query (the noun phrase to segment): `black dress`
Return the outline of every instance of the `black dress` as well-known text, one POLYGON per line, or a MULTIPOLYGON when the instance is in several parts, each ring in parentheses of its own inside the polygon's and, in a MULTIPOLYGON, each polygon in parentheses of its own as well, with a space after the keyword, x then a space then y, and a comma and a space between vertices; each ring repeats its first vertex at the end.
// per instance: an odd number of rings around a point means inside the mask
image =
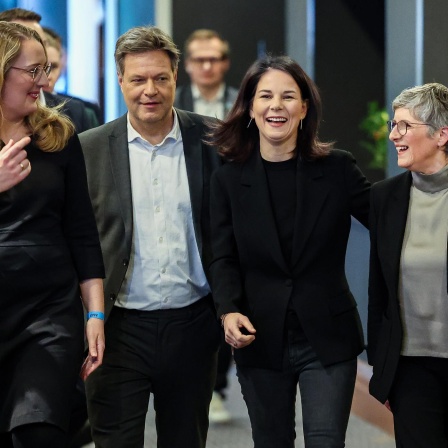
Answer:
POLYGON ((105 277, 99 240, 88 192, 84 161, 78 137, 74 136, 62 151, 51 153, 41 151, 32 142, 26 149, 32 168, 30 175, 22 182, 0 195, 0 432, 8 431, 17 426, 39 422, 46 422, 68 429, 72 396, 81 365, 84 347, 84 327, 82 303, 80 298, 79 281, 105 277))

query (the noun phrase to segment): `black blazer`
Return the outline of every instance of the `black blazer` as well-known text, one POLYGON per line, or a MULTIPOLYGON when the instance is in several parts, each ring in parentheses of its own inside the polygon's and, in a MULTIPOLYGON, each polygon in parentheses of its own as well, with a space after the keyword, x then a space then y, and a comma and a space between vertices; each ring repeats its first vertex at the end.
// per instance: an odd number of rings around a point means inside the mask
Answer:
POLYGON ((371 189, 370 235, 371 241, 369 286, 368 325, 368 346, 367 351, 369 364, 373 365, 373 375, 370 382, 370 393, 381 402, 386 402, 394 378, 402 346, 402 327, 398 297, 399 275, 401 254, 408 212, 412 176, 410 171, 377 183, 371 189))
POLYGON ((297 161, 297 201, 295 231, 290 266, 284 259, 279 241, 263 164, 259 151, 254 152, 245 163, 227 163, 212 176, 211 205, 213 260, 211 267, 212 287, 218 316, 230 312, 240 312, 250 319, 257 331, 255 341, 247 347, 235 351, 235 360, 242 365, 279 369, 282 365, 285 317, 289 302, 294 307, 307 337, 323 364, 327 365, 356 357, 364 348, 361 325, 355 301, 349 289, 345 274, 345 256, 352 215, 367 227, 368 219, 370 185, 357 166, 353 157, 345 151, 333 150, 329 156, 312 162, 297 161))
POLYGON ((45 102, 49 107, 53 107, 63 103, 62 113, 68 116, 74 124, 76 133, 80 133, 94 127, 94 124, 92 123, 85 106, 80 100, 60 95, 47 92, 44 91, 45 102))
MULTIPOLYGON (((127 114, 115 120, 83 133, 79 135, 86 162, 88 184, 101 242, 106 272, 105 284, 106 316, 110 312, 123 282, 130 260, 133 229, 132 200, 127 132, 127 114)), ((215 149, 205 145, 202 141, 206 128, 201 116, 188 112, 177 110, 182 135, 192 208, 195 234, 206 275, 211 256, 209 213, 209 186, 211 174, 220 164, 219 158, 215 149)))
POLYGON ((91 102, 81 98, 71 96, 57 92, 57 96, 62 98, 66 100, 75 100, 81 102, 84 106, 86 110, 90 124, 87 130, 100 125, 104 124, 103 114, 101 109, 97 103, 91 102))

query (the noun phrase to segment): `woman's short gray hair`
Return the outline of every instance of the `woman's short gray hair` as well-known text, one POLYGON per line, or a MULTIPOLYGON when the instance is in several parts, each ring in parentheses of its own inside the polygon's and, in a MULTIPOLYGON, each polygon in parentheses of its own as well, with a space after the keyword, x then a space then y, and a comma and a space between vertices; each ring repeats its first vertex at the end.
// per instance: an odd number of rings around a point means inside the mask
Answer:
POLYGON ((422 122, 429 124, 428 131, 429 135, 433 135, 437 129, 448 126, 448 88, 440 83, 428 83, 426 84, 405 89, 393 100, 392 104, 393 110, 400 108, 408 109, 413 117, 422 122))
POLYGON ((116 43, 115 50, 115 60, 117 71, 120 75, 124 75, 124 60, 126 55, 132 53, 141 53, 149 51, 165 51, 170 59, 173 72, 177 71, 179 62, 180 52, 170 36, 159 28, 152 26, 141 26, 132 28, 119 37, 116 43))

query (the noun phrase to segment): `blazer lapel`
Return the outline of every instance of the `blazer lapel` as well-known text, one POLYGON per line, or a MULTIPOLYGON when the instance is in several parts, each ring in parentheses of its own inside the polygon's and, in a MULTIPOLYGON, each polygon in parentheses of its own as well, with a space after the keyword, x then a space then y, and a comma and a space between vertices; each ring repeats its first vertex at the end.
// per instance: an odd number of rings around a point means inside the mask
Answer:
POLYGON ((114 180, 116 193, 118 194, 121 206, 121 213, 123 220, 125 229, 126 241, 130 244, 132 241, 133 220, 132 215, 133 210, 132 203, 129 154, 127 134, 127 119, 125 114, 118 122, 112 133, 109 136, 109 148, 111 164, 111 170, 114 180))
POLYGON ((291 266, 295 266, 299 260, 316 221, 321 211, 328 193, 328 188, 324 183, 319 181, 324 177, 321 168, 317 163, 305 162, 298 160, 297 175, 296 181, 297 185, 297 203, 295 217, 292 257, 291 266))
POLYGON ((189 186, 192 211, 194 228, 199 251, 202 254, 202 247, 203 243, 202 238, 201 219, 204 175, 203 177, 202 129, 193 122, 184 112, 176 109, 179 120, 183 142, 183 146, 185 158, 187 175, 189 186))
POLYGON ((378 225, 378 250, 382 250, 379 255, 384 263, 389 265, 389 269, 384 269, 384 272, 390 273, 390 278, 386 280, 393 283, 391 290, 398 291, 399 271, 400 267, 401 255, 408 213, 410 196, 410 190, 412 182, 411 172, 407 172, 395 179, 395 182, 391 183, 391 188, 384 192, 386 196, 383 212, 381 213, 382 221, 378 225))
POLYGON ((254 230, 259 236, 260 241, 270 253, 275 262, 287 272, 290 271, 284 258, 281 248, 274 216, 271 204, 271 200, 265 171, 260 153, 256 150, 243 166, 241 176, 241 191, 240 202, 254 230))

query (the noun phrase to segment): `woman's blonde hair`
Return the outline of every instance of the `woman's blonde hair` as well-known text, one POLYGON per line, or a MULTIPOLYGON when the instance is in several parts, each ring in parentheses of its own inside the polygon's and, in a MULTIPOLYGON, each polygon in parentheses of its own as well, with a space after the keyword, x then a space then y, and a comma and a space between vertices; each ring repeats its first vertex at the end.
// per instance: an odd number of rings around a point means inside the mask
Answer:
MULTIPOLYGON (((33 139, 38 147, 45 152, 55 152, 63 149, 66 145, 69 139, 74 133, 74 126, 69 118, 60 112, 62 105, 52 108, 47 107, 41 104, 39 100, 37 102, 37 110, 25 118, 25 123, 31 130, 33 139)), ((4 83, 6 74, 21 51, 22 42, 26 39, 33 39, 41 44, 46 55, 45 47, 38 33, 32 29, 17 23, 0 21, 0 127, 3 121, 2 98, 1 92, 3 91, 4 83)))

